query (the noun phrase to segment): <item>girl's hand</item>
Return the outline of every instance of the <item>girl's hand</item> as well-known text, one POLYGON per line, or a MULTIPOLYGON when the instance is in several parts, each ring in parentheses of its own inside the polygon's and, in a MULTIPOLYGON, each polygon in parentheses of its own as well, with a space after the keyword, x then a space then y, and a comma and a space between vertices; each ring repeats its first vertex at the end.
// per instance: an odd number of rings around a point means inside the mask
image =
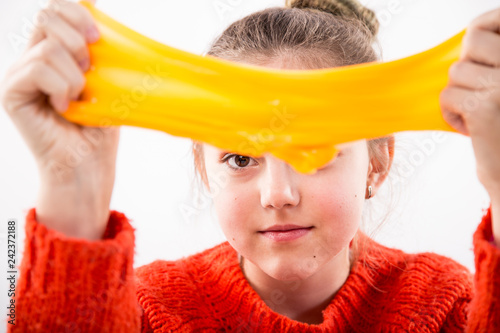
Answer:
POLYGON ((496 9, 480 16, 471 23, 467 30, 463 40, 463 46, 460 60, 452 65, 449 72, 449 86, 441 92, 441 105, 444 117, 450 125, 462 133, 471 137, 476 159, 478 178, 491 195, 500 193, 500 9, 496 9))
POLYGON ((67 121, 57 113, 66 111, 70 99, 77 99, 85 84, 84 71, 88 70, 90 64, 87 44, 98 40, 99 34, 94 21, 87 9, 76 3, 56 0, 40 13, 43 17, 34 32, 26 51, 7 73, 1 85, 0 97, 3 106, 33 154, 38 167, 41 179, 39 198, 36 208, 37 220, 49 227, 71 236, 97 239, 101 237, 109 217, 109 204, 114 183, 116 154, 119 138, 119 128, 83 127, 67 121))
POLYGON ((463 47, 460 60, 451 66, 449 74, 449 85, 441 94, 441 105, 444 117, 450 125, 462 133, 470 136, 475 153, 478 178, 488 192, 491 199, 492 229, 495 243, 500 247, 500 9, 496 9, 485 14, 472 21, 463 40, 463 47))

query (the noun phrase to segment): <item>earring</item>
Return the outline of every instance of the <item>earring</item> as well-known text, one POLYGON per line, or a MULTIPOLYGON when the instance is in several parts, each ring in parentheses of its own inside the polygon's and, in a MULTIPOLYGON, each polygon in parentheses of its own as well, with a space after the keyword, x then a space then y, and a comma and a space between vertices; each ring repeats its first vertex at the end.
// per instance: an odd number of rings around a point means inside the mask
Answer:
POLYGON ((367 199, 371 198, 372 194, 372 187, 370 184, 368 187, 368 198, 367 199))

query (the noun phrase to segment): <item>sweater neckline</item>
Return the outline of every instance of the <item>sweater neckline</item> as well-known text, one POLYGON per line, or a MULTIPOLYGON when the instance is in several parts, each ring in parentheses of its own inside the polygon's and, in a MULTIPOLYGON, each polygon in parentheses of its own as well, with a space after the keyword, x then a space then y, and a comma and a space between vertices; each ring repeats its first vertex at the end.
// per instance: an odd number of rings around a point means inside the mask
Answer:
POLYGON ((360 280, 359 270, 364 268, 360 260, 361 256, 352 266, 349 275, 344 283, 335 294, 330 302, 322 311, 323 321, 318 324, 310 324, 292 319, 271 309, 253 288, 241 269, 238 258, 238 254, 227 241, 221 244, 226 252, 226 265, 215 265, 219 268, 219 272, 224 278, 220 279, 221 283, 232 285, 233 289, 230 293, 220 296, 226 298, 228 304, 240 304, 242 297, 244 302, 247 302, 248 307, 242 307, 250 310, 249 313, 243 315, 248 315, 250 320, 260 320, 276 324, 280 327, 292 327, 295 329, 323 330, 324 328, 336 326, 332 318, 337 318, 343 314, 351 311, 345 307, 350 306, 352 298, 356 296, 351 286, 356 286, 359 292, 360 285, 367 285, 360 280))

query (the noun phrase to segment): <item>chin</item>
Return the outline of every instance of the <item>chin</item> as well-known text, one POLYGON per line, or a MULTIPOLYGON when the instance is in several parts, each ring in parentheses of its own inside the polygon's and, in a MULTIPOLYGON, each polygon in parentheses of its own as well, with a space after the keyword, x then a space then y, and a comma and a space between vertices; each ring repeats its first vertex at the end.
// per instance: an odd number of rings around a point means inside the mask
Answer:
POLYGON ((311 258, 304 258, 300 259, 294 258, 282 258, 276 257, 266 262, 258 265, 262 271, 274 279, 282 281, 294 281, 306 279, 318 271, 321 265, 321 264, 317 259, 311 258))

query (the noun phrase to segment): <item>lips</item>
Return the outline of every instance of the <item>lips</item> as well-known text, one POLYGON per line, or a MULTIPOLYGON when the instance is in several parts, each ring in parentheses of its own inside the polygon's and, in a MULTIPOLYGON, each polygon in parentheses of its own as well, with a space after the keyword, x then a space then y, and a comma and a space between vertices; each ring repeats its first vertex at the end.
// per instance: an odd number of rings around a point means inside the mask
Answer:
POLYGON ((284 225, 274 225, 260 232, 275 231, 287 231, 291 230, 300 229, 310 228, 312 227, 307 227, 296 225, 291 224, 288 224, 284 225))
POLYGON ((268 228, 264 230, 258 232, 265 237, 274 241, 280 242, 289 241, 295 240, 304 236, 308 234, 313 227, 306 227, 295 225, 287 224, 289 225, 275 225, 268 228))

